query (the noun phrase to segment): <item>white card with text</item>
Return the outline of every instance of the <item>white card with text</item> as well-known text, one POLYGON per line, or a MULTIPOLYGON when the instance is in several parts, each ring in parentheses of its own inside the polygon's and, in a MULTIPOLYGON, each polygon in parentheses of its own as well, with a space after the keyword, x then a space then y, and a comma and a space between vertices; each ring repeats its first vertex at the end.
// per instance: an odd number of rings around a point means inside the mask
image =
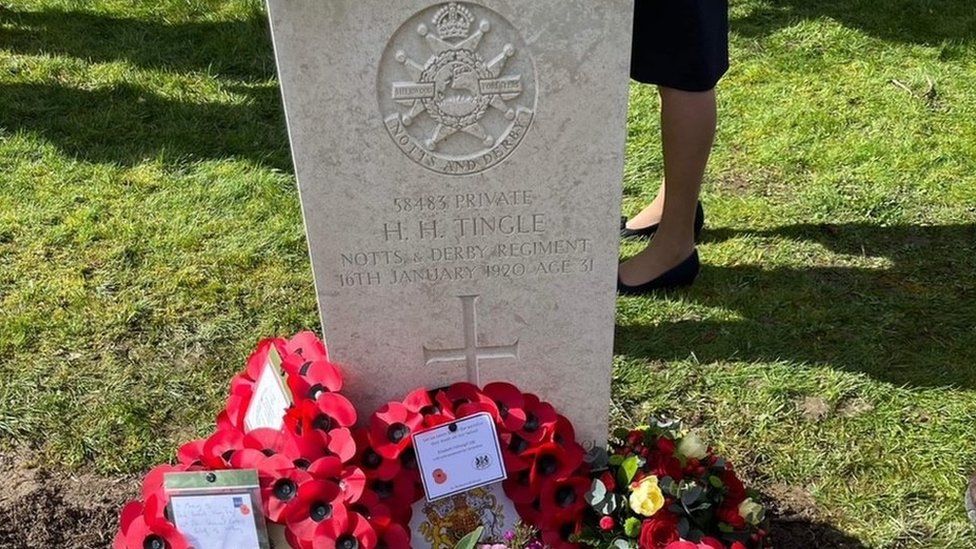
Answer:
POLYGON ((250 492, 232 494, 177 496, 171 497, 171 507, 175 525, 194 549, 257 549, 261 548, 254 513, 254 508, 250 492))
POLYGON ((413 444, 427 500, 432 501, 505 480, 507 476, 495 423, 488 413, 479 413, 413 435, 413 444))
POLYGON ((283 427, 285 411, 292 405, 291 395, 282 378, 280 371, 280 359, 276 351, 272 348, 269 352, 268 358, 255 385, 253 394, 244 418, 245 431, 249 432, 256 429, 267 428, 278 430, 283 427))

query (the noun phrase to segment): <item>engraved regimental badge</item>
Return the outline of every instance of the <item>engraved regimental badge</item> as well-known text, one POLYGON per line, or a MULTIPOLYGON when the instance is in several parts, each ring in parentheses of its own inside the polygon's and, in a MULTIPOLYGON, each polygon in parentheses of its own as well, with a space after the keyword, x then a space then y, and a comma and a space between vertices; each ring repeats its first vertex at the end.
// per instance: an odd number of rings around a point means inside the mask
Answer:
POLYGON ((378 76, 379 103, 386 127, 397 146, 414 161, 431 170, 448 175, 467 175, 481 172, 503 162, 521 142, 532 123, 537 95, 534 64, 516 29, 499 14, 482 6, 460 2, 451 2, 433 6, 416 14, 393 35, 384 53, 378 76))

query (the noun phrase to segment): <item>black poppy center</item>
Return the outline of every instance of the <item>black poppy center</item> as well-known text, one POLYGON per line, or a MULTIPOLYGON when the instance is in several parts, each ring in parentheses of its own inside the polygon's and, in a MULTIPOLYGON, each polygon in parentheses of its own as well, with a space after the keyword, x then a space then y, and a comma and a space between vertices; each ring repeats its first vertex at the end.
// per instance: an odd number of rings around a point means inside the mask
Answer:
POLYGON ((336 544, 337 549, 358 549, 359 545, 358 540, 353 536, 347 534, 337 539, 336 544))
POLYGON ((280 479, 273 485, 273 492, 276 498, 282 501, 287 501, 291 499, 296 495, 297 489, 296 485, 291 479, 280 479))
POLYGON ((377 469, 382 463, 382 457, 378 455, 375 451, 371 449, 367 449, 364 454, 363 461, 365 466, 369 469, 377 469))
POLYGON ((402 467, 406 469, 413 470, 417 469, 417 461, 415 452, 413 448, 408 448, 401 454, 399 460, 402 467))
POLYGON ((315 384, 309 389, 308 393, 308 397, 314 400, 318 398, 322 393, 328 392, 326 388, 321 384, 315 384))
POLYGON ((319 430, 324 431, 328 431, 332 429, 333 425, 333 421, 331 417, 325 414, 319 414, 315 419, 312 424, 313 428, 319 430))
POLYGON ((520 454, 528 449, 529 443, 521 437, 514 436, 509 444, 509 448, 513 453, 520 454))
POLYGON ((165 540, 154 534, 149 536, 144 540, 143 547, 145 549, 165 549, 165 540))
POLYGON ((539 429, 540 425, 539 419, 536 415, 532 413, 528 413, 524 426, 524 430, 529 433, 535 432, 539 429))
POLYGON ((310 518, 315 522, 320 522, 331 517, 333 509, 331 505, 327 503, 317 502, 310 507, 310 518))
POLYGON ((312 364, 311 360, 307 362, 303 363, 300 368, 299 370, 299 374, 303 376, 307 375, 308 372, 312 364))
POLYGON ((300 458, 293 461, 293 464, 298 468, 302 470, 307 470, 311 465, 310 461, 304 458, 300 458))
POLYGON ((234 454, 234 449, 230 449, 221 454, 221 456, 224 461, 230 461, 234 454))
POLYGON ((567 508, 571 506, 576 502, 577 496, 575 490, 570 486, 563 486, 557 490, 555 497, 557 505, 563 508, 567 508))
POLYGON ((392 481, 377 480, 372 483, 372 489, 380 499, 389 499, 393 494, 394 486, 392 481))
POLYGON ((442 410, 439 405, 435 403, 424 407, 421 410, 421 414, 425 416, 440 414, 442 410))
POLYGON ((509 410, 508 406, 500 402, 496 402, 499 410, 499 414, 502 419, 506 419, 509 415, 509 410))
POLYGON ((371 518, 371 513, 369 512, 369 508, 364 505, 360 503, 358 503, 351 506, 351 509, 355 512, 368 519, 371 518))
POLYGON ((273 449, 269 448, 266 448, 260 451, 267 457, 270 457, 275 455, 276 453, 273 449))
POLYGON ((402 423, 396 423, 389 426, 387 433, 388 440, 395 444, 399 444, 409 433, 407 426, 402 423))
POLYGON ((550 454, 546 454, 541 457, 537 463, 537 470, 544 475, 552 475, 557 471, 559 463, 557 457, 550 454))

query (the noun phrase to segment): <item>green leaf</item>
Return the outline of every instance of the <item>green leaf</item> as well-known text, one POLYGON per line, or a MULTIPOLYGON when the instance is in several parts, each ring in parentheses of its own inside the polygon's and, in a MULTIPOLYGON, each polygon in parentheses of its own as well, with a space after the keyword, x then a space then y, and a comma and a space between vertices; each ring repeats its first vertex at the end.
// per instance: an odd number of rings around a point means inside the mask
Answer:
POLYGON ((465 536, 455 545, 455 549, 475 549, 475 548, 483 534, 484 530, 483 525, 474 531, 465 536))
POLYGON ((638 456, 629 456, 622 463, 618 472, 618 478, 621 484, 625 486, 630 485, 640 465, 638 456))
POLYGON ((624 526, 624 531, 626 535, 632 538, 636 538, 640 535, 641 525, 642 524, 640 520, 634 517, 630 517, 625 520, 624 526))
POLYGON ((611 547, 618 549, 631 549, 632 545, 630 542, 621 538, 617 538, 619 539, 614 540, 611 547))
POLYGON ((610 455, 609 461, 609 465, 614 467, 618 467, 622 464, 624 460, 624 456, 618 454, 610 455))
POLYGON ((585 495, 586 502, 592 506, 594 506, 601 503, 607 499, 607 490, 605 484, 599 479, 594 479, 589 490, 585 495))
POLYGON ((721 488, 724 486, 724 482, 722 481, 720 477, 713 475, 708 478, 709 482, 713 487, 717 488, 721 488))
POLYGON ((681 496, 681 502, 686 506, 690 506, 694 504, 704 492, 703 488, 697 485, 695 485, 690 487, 683 492, 681 496))
POLYGON ((595 511, 603 515, 611 515, 617 511, 622 505, 624 498, 621 496, 614 494, 609 494, 604 500, 592 506, 595 511))

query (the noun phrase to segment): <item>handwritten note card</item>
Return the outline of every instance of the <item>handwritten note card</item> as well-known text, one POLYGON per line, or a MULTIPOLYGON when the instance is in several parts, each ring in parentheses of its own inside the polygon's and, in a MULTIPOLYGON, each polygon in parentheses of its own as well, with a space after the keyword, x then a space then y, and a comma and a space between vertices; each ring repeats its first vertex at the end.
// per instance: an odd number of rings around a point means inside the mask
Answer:
POLYGON ((249 493, 233 494, 182 496, 171 497, 171 506, 175 525, 187 539, 193 549, 260 549, 252 499, 249 493))
POLYGON ((504 480, 507 475, 502 457, 499 440, 493 419, 487 414, 477 414, 429 430, 417 433, 413 436, 414 446, 427 500, 432 501, 504 480))
POLYGON ((281 377, 280 370, 280 359, 274 349, 271 349, 267 360, 254 388, 254 392, 244 419, 245 427, 247 431, 263 428, 281 429, 283 425, 283 418, 286 410, 291 404, 291 396, 281 377))

